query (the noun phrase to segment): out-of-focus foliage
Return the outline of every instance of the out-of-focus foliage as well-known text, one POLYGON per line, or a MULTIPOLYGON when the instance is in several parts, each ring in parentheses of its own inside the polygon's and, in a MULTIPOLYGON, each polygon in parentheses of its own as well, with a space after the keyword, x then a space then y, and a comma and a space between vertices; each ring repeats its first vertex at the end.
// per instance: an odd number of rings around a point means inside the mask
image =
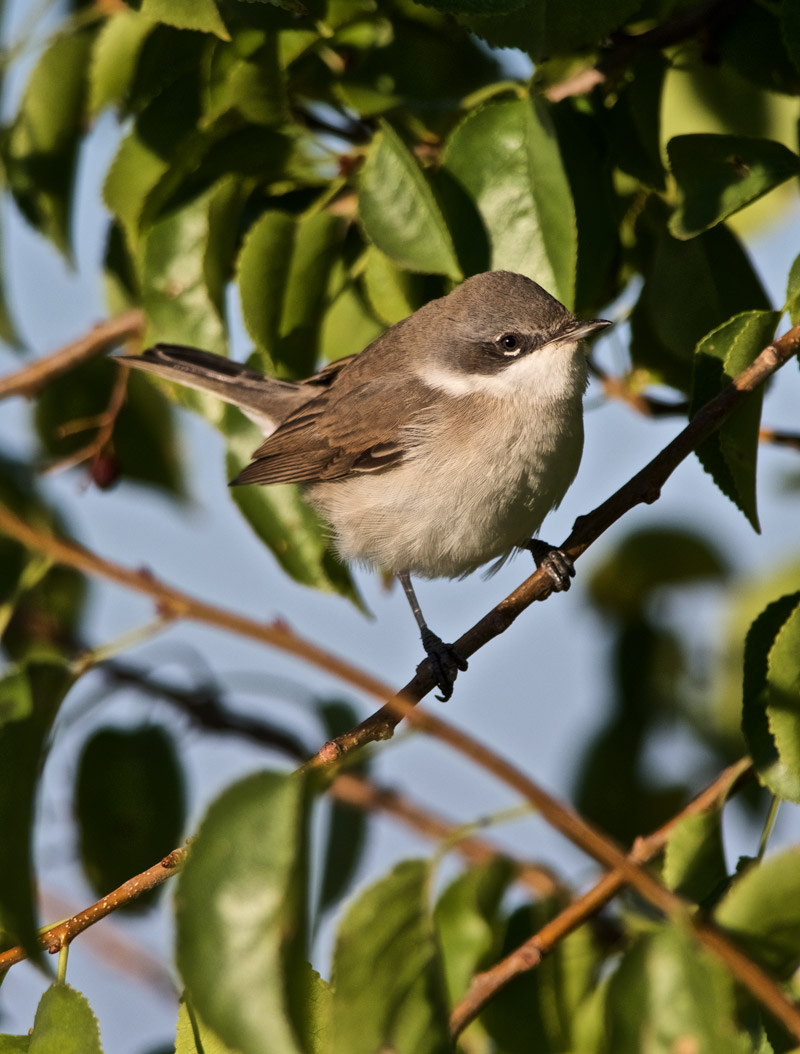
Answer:
MULTIPOLYGON (((64 19, 45 40, 37 34, 24 89, 5 103, 0 149, 4 196, 69 261, 75 254, 76 192, 86 137, 100 117, 117 125, 118 142, 101 187, 108 214, 102 275, 110 315, 141 308, 145 337, 228 353, 232 313, 240 311, 252 345, 251 364, 281 378, 302 378, 326 362, 357 352, 389 326, 475 272, 504 267, 532 276, 582 317, 601 317, 630 303, 630 389, 666 384, 691 416, 751 361, 788 319, 800 322, 800 255, 787 276, 786 303, 770 303, 742 236, 796 195, 800 88, 800 6, 793 0, 430 0, 105 0, 64 5, 64 19)), ((253 775, 223 792, 201 822, 175 896, 178 970, 185 989, 176 1031, 176 1054, 437 1054, 451 1049, 447 1016, 475 976, 539 931, 564 905, 567 893, 532 900, 505 859, 439 881, 436 856, 404 862, 364 889, 353 890, 370 822, 338 801, 318 806, 316 780, 276 770, 253 775), (332 970, 323 978, 308 965, 318 921, 335 915, 332 970)), ((761 785, 780 798, 800 802, 800 575, 796 563, 744 584, 715 540, 673 524, 618 534, 588 579, 588 599, 607 642, 608 718, 585 742, 573 793, 580 812, 626 844, 674 816, 693 788, 652 763, 652 747, 665 732, 690 738, 708 774, 748 750, 761 785), (724 610, 717 639, 674 616, 672 602, 689 596, 724 610)), ((789 1051, 795 1044, 685 932, 628 901, 570 934, 543 962, 508 985, 463 1035, 464 1054, 789 1051)), ((37 787, 67 692, 88 667, 85 579, 0 536, 0 627, 5 666, 0 677, 0 942, 37 952, 36 878, 31 864, 37 787)), ((87 464, 94 484, 156 488, 166 500, 181 500, 186 491, 172 403, 200 412, 224 436, 225 470, 235 475, 259 441, 252 424, 211 398, 94 360, 46 385, 35 402, 36 463, 87 464)), ((81 865, 98 896, 156 861, 181 837, 185 802, 178 742, 148 710, 148 724, 86 733, 71 769, 81 865)), ((800 963, 797 852, 733 862, 725 859, 722 804, 671 829, 660 875, 781 981, 800 963)), ((237 489, 232 499, 283 570, 306 585, 361 601, 318 520, 295 487, 237 489)), ((753 394, 697 452, 706 473, 756 529, 761 392, 753 394)), ((29 1036, 0 1036, 0 1051, 101 1050, 97 1025, 84 997, 59 981, 44 993, 29 1036)), ((37 528, 67 530, 31 481, 33 466, 0 459, 0 503, 37 528)), ((117 669, 115 676, 220 724, 212 699, 117 669)), ((345 706, 322 704, 320 737, 357 720, 345 706)), ((14 305, 0 280, 0 337, 15 345, 14 305)), ((764 791, 744 800, 763 809, 764 791)))

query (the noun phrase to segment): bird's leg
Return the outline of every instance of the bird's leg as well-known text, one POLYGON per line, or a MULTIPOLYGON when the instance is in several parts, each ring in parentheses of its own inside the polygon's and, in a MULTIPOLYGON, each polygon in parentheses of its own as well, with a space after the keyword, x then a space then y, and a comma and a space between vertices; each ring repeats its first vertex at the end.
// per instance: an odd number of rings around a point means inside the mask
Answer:
POLYGON ((537 568, 543 568, 552 580, 554 591, 565 591, 569 589, 571 584, 570 579, 575 576, 574 564, 571 558, 566 552, 539 539, 532 539, 521 547, 531 551, 537 568))
POLYGON ((430 661, 436 682, 443 695, 436 697, 443 701, 450 698, 458 671, 466 671, 468 664, 458 653, 453 645, 444 643, 428 626, 425 621, 408 573, 404 572, 398 575, 420 631, 423 646, 430 661))

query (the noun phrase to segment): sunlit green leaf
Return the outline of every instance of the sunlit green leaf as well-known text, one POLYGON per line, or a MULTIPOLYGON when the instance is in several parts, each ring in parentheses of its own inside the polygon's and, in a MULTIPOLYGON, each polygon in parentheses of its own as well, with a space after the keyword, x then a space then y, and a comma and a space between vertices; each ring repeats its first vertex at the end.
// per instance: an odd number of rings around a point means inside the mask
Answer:
POLYGON ((131 10, 121 8, 103 24, 93 44, 89 75, 89 111, 95 115, 107 106, 122 103, 131 84, 144 42, 153 29, 152 22, 131 10))
POLYGON ((792 265, 787 282, 787 299, 786 308, 788 311, 792 325, 797 325, 800 321, 800 255, 798 255, 792 265))
POLYGON ((435 288, 435 280, 430 280, 397 267, 389 258, 373 245, 366 250, 364 261, 364 288, 371 307, 385 325, 391 325, 410 315, 429 300, 442 294, 443 290, 435 288))
POLYGON ((212 804, 193 842, 187 862, 180 876, 177 897, 177 960, 192 1005, 223 1042, 242 1054, 299 1054, 302 1050, 299 1027, 312 997, 310 978, 304 973, 306 893, 305 849, 306 835, 306 785, 298 775, 263 771, 234 785, 212 804))
POLYGON ((194 30, 214 34, 225 40, 230 39, 229 34, 221 17, 215 0, 141 0, 140 10, 142 15, 155 21, 161 21, 180 29, 194 30))
POLYGON ((382 333, 384 327, 370 308, 357 283, 349 282, 336 294, 321 323, 320 336, 320 350, 323 360, 332 361, 350 354, 358 353, 382 333))
POLYGON ((444 168, 464 189, 475 204, 488 234, 492 269, 504 269, 526 274, 570 307, 574 307, 577 242, 576 222, 569 183, 562 163, 552 123, 546 107, 539 100, 520 99, 489 104, 467 115, 449 139, 444 156, 444 168))
POLYGON ((273 33, 265 37, 263 45, 243 58, 237 55, 234 49, 219 47, 215 53, 209 88, 209 106, 206 119, 217 116, 229 110, 235 110, 244 118, 256 125, 277 126, 286 121, 289 115, 288 110, 286 88, 278 57, 278 35, 273 33))
POLYGON ((184 995, 180 1002, 175 1045, 175 1054, 237 1054, 232 1048, 228 1047, 214 1034, 189 1005, 184 995))
POLYGON ((3 1034, 0 1037, 0 1054, 28 1054, 30 1047, 30 1035, 18 1036, 3 1034))
POLYGON ((56 1051, 60 1054, 102 1054, 98 1022, 86 998, 67 984, 54 984, 44 992, 38 1006, 28 1048, 29 1054, 52 1054, 56 1051))
MULTIPOLYGON (((756 504, 756 467, 763 387, 748 396, 742 405, 727 417, 718 430, 698 447, 696 453, 705 470, 710 474, 722 492, 742 510, 756 531, 760 530, 756 504)), ((711 332, 700 341, 696 349, 694 379, 690 410, 690 416, 729 384, 734 377, 748 366, 772 339, 781 313, 770 311, 749 311, 738 315, 711 332)))
POLYGON ((447 1014, 435 940, 427 903, 429 866, 423 861, 405 861, 363 893, 351 907, 339 927, 333 961, 333 1030, 330 1054, 372 1054, 384 1048, 400 1054, 444 1054, 451 1049, 447 1026, 447 1014))
POLYGON ((720 811, 716 809, 687 816, 680 820, 671 833, 665 851, 663 878, 666 885, 687 899, 699 903, 720 887, 727 877, 727 871, 723 846, 720 811))
POLYGON ((752 865, 735 880, 714 911, 714 922, 729 932, 746 953, 780 976, 787 978, 800 965, 800 851, 795 847, 769 857, 759 864, 752 865))
POLYGON ((713 226, 791 177, 800 174, 800 157, 778 142, 737 136, 696 134, 674 137, 667 146, 671 169, 681 193, 681 203, 670 219, 670 230, 677 238, 688 239, 713 226))
POLYGON ((445 275, 457 280, 461 275, 452 240, 440 207, 417 161, 396 132, 385 123, 373 142, 361 174, 359 198, 359 217, 369 239, 399 266, 412 271, 445 275))

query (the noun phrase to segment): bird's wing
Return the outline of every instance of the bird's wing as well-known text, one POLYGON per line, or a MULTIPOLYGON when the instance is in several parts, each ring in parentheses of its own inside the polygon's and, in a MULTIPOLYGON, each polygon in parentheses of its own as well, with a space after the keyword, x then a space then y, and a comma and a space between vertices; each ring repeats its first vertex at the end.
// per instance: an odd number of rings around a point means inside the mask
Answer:
POLYGON ((341 478, 345 476, 382 470, 402 460, 415 441, 407 426, 433 401, 434 391, 414 376, 382 377, 357 384, 351 379, 343 384, 341 373, 327 389, 292 413, 254 453, 254 461, 235 479, 234 484, 253 483, 313 482, 341 478))

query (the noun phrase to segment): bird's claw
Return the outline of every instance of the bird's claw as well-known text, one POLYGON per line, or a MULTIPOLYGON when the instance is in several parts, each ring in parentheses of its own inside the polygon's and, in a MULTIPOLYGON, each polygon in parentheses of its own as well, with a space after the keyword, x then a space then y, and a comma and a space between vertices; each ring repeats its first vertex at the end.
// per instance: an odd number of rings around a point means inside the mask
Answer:
POLYGON ((544 569, 553 582, 553 588, 556 592, 569 590, 571 583, 571 578, 575 576, 575 568, 572 558, 564 551, 543 541, 533 538, 526 546, 532 554, 537 568, 544 569))
POLYGON ((445 643, 426 626, 421 633, 423 646, 430 661, 434 678, 438 687, 443 694, 436 697, 442 701, 447 701, 452 695, 453 685, 459 671, 466 671, 468 667, 467 661, 460 656, 453 645, 445 643))

